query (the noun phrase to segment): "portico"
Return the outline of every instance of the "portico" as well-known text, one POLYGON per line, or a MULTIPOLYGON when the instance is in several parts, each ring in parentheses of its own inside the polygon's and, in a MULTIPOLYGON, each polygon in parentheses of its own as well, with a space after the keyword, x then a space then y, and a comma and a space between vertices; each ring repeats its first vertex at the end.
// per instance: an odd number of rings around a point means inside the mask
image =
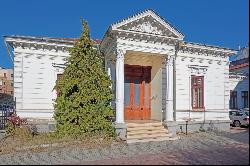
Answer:
POLYGON ((155 120, 162 121, 164 120, 173 121, 173 67, 172 63, 171 58, 169 60, 167 55, 143 52, 131 51, 127 51, 122 55, 123 57, 116 60, 116 81, 116 123, 123 123, 127 120, 155 120), (165 98, 167 102, 163 102, 165 98), (165 110, 162 109, 167 108, 167 111, 165 110), (165 92, 164 94, 163 89, 165 92))
POLYGON ((181 125, 187 121, 194 123, 194 126, 202 128, 209 128, 210 124, 214 122, 220 128, 227 130, 229 122, 228 111, 228 90, 226 85, 228 78, 226 74, 228 71, 228 57, 236 53, 236 51, 231 49, 220 47, 188 42, 183 41, 184 35, 153 11, 151 10, 146 10, 140 13, 116 23, 112 24, 108 29, 100 45, 100 49, 105 57, 106 68, 110 75, 112 82, 112 88, 115 95, 112 105, 115 110, 116 118, 115 126, 119 134, 126 137, 126 120, 156 120, 161 122, 169 131, 175 133, 177 130, 182 131, 181 125), (180 43, 183 43, 178 54, 178 56, 176 51, 180 43))
POLYGON ((112 25, 108 30, 100 46, 102 52, 104 53, 106 62, 106 67, 110 75, 113 82, 113 90, 115 90, 115 98, 113 102, 116 112, 116 124, 119 126, 124 126, 126 120, 148 120, 169 121, 173 121, 173 59, 175 51, 175 47, 176 43, 183 39, 183 35, 156 14, 150 10, 121 22, 112 25))

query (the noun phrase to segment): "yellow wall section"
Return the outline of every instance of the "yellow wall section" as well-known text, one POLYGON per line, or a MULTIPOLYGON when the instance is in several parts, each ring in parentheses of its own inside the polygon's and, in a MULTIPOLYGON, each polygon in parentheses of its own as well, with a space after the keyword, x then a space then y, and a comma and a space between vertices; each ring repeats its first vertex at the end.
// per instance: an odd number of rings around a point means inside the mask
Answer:
POLYGON ((162 71, 161 67, 162 63, 161 64, 161 59, 160 55, 145 53, 139 52, 141 53, 134 52, 130 52, 125 55, 125 64, 134 65, 148 66, 152 66, 151 75, 151 119, 160 120, 162 119, 162 71))

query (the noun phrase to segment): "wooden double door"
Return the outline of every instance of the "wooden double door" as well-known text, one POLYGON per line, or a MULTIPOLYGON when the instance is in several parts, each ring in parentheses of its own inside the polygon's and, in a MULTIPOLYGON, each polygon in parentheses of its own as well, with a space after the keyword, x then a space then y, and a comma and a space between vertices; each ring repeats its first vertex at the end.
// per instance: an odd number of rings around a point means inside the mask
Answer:
POLYGON ((124 86, 124 92, 125 120, 145 120, 150 119, 151 115, 151 66, 126 65, 125 64, 125 68, 124 73, 125 73, 124 86))

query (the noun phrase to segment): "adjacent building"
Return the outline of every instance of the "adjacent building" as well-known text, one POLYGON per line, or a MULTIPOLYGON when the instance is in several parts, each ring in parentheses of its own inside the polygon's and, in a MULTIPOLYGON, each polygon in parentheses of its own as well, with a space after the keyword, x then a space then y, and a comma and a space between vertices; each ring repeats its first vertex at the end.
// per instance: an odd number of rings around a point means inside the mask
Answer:
POLYGON ((12 95, 14 94, 13 79, 14 81, 13 77, 14 79, 13 74, 13 69, 7 69, 0 67, 0 93, 12 95))
MULTIPOLYGON (((100 50, 105 56, 105 67, 112 81, 112 87, 114 94, 114 98, 112 104, 116 112, 116 120, 115 125, 121 136, 126 137, 127 125, 128 121, 160 121, 170 132, 176 132, 181 131, 184 125, 188 122, 190 130, 209 129, 214 129, 229 130, 229 96, 230 92, 229 85, 229 57, 237 53, 237 51, 233 49, 216 46, 185 41, 182 33, 152 10, 147 10, 110 25, 102 40, 96 42, 100 50)), ((43 38, 39 37, 17 36, 5 36, 5 41, 13 48, 14 60, 14 84, 17 114, 22 117, 41 119, 53 119, 53 114, 54 110, 53 106, 56 95, 54 88, 57 77, 63 73, 65 58, 69 56, 68 48, 73 47, 74 39, 43 38)))
POLYGON ((249 46, 242 48, 230 64, 230 80, 229 84, 230 90, 230 109, 234 109, 249 108, 249 46))

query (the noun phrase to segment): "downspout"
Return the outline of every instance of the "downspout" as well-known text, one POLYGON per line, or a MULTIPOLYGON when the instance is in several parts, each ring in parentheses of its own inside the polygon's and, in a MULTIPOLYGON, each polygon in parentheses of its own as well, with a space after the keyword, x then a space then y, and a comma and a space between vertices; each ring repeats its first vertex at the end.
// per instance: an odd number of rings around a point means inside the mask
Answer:
POLYGON ((177 41, 176 45, 175 46, 175 54, 173 60, 173 118, 175 122, 176 120, 176 60, 177 54, 180 49, 184 44, 184 42, 182 41, 177 41))
POLYGON ((175 55, 173 59, 173 118, 175 122, 176 120, 176 61, 177 51, 175 51, 175 55))

